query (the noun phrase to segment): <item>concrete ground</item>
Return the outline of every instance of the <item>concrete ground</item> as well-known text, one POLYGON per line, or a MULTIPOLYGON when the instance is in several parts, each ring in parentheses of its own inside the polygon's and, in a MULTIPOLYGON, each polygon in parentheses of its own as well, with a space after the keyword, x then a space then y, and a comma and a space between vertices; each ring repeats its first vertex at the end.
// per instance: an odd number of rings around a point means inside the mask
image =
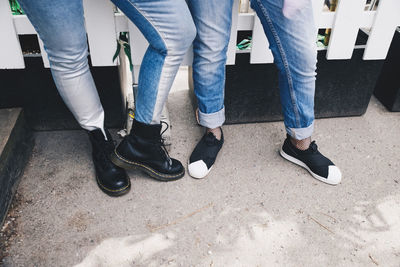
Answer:
MULTIPOLYGON (((320 150, 331 158, 342 170, 343 180, 339 186, 326 185, 312 178, 305 170, 286 161, 277 153, 285 135, 282 122, 224 126, 226 142, 210 175, 205 180, 196 180, 187 175, 181 180, 167 183, 155 181, 138 171, 129 171, 133 187, 129 194, 119 198, 110 198, 99 190, 95 181, 88 139, 83 131, 37 132, 34 152, 22 178, 13 211, 15 234, 9 241, 8 255, 2 264, 8 266, 267 266, 400 266, 400 113, 389 113, 376 99, 372 98, 367 113, 361 117, 327 119, 317 120, 315 135, 320 150)), ((202 135, 202 131, 196 124, 189 99, 185 73, 181 72, 169 99, 170 118, 173 125, 171 155, 186 163, 192 149, 202 135)))

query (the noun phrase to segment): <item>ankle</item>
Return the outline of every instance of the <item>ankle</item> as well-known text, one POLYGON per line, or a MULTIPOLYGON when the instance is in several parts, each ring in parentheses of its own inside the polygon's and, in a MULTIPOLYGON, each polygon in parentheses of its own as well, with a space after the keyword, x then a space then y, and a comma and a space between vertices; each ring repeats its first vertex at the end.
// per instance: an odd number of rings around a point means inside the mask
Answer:
POLYGON ((310 137, 303 139, 299 140, 295 139, 292 137, 290 137, 290 140, 292 144, 293 145, 298 149, 303 151, 308 149, 311 143, 311 137, 310 137))
POLYGON ((209 128, 206 129, 207 133, 211 133, 210 132, 215 136, 217 140, 221 140, 222 136, 222 134, 221 127, 218 127, 216 128, 211 129, 209 128))
POLYGON ((145 139, 151 139, 151 140, 155 139, 159 139, 160 135, 161 128, 161 124, 148 124, 144 123, 134 120, 133 122, 132 129, 130 134, 145 139))

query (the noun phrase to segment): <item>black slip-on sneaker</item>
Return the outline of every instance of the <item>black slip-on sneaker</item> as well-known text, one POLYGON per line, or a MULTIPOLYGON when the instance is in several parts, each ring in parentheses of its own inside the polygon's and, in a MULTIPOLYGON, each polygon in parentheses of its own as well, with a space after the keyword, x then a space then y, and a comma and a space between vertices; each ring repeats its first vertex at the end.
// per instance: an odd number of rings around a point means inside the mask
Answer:
POLYGON ((215 137, 213 133, 209 132, 206 132, 194 149, 189 159, 188 168, 189 174, 194 178, 200 179, 205 177, 210 171, 224 142, 223 132, 221 128, 221 140, 219 140, 215 137))
POLYGON ((317 144, 313 141, 307 150, 299 150, 291 143, 289 135, 285 140, 280 152, 281 156, 286 159, 308 170, 313 177, 325 183, 332 185, 338 185, 341 181, 342 175, 340 169, 330 160, 321 154, 318 150, 317 144))

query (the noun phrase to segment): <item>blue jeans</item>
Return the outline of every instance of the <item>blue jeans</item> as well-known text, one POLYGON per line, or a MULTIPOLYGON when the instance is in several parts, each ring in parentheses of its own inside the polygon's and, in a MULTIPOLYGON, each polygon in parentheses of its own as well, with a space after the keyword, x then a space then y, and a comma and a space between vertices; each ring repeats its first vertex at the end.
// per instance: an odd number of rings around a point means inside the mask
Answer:
POLYGON ((168 94, 180 65, 187 51, 196 35, 196 29, 189 10, 185 0, 112 0, 141 31, 149 43, 149 46, 143 59, 139 75, 138 88, 135 106, 135 119, 143 123, 150 124, 159 124, 162 110, 167 99, 168 94))
MULTIPOLYGON (((160 123, 161 112, 180 64, 187 50, 194 39, 194 76, 195 90, 199 100, 200 116, 200 122, 204 127, 214 128, 222 125, 224 121, 223 95, 225 75, 226 52, 229 40, 232 0, 224 1, 220 5, 211 0, 189 0, 187 3, 183 0, 112 0, 138 27, 149 42, 149 46, 143 60, 140 72, 135 114, 136 120, 149 124, 156 124, 160 123), (196 27, 199 32, 196 36, 196 27)), ((87 55, 87 42, 84 21, 82 0, 20 0, 22 6, 42 40, 49 57, 52 74, 57 87, 66 104, 82 127, 87 130, 102 129, 104 122, 104 112, 101 104, 88 66, 87 55)))
POLYGON ((251 0, 251 5, 260 19, 270 44, 270 48, 274 56, 274 61, 279 71, 279 82, 281 102, 283 110, 285 127, 288 134, 294 138, 300 140, 310 137, 313 131, 314 125, 314 101, 317 54, 316 43, 316 30, 313 16, 311 0, 307 0, 309 3, 298 10, 289 18, 284 16, 282 12, 283 4, 284 0, 251 0))
POLYGON ((197 31, 197 35, 193 43, 194 60, 193 61, 193 73, 194 91, 197 98, 199 113, 199 124, 210 129, 222 126, 225 120, 224 97, 226 55, 230 37, 232 10, 233 0, 224 0, 220 1, 210 0, 187 0, 197 31))
POLYGON ((112 0, 138 27, 149 41, 150 45, 143 60, 139 76, 138 90, 135 115, 137 120, 146 123, 159 123, 160 114, 179 65, 189 45, 193 42, 193 50, 194 54, 193 67, 194 90, 197 97, 199 109, 199 122, 203 127, 214 128, 221 126, 225 122, 224 97, 226 55, 230 34, 232 8, 233 0, 216 1, 212 0, 186 0, 187 4, 182 0, 157 0, 153 1, 133 0, 112 0), (149 73, 154 71, 161 74, 161 77, 149 73), (165 51, 166 58, 163 53, 159 51, 165 51), (143 17, 140 21, 137 17, 143 17), (148 30, 154 27, 154 31, 148 30))
POLYGON ((48 54, 52 75, 58 90, 62 98, 81 126, 87 130, 102 129, 104 125, 104 112, 92 77, 89 69, 87 57, 88 53, 86 34, 84 23, 82 0, 37 0, 33 1, 29 0, 19 0, 20 4, 43 41, 45 49, 48 54))
MULTIPOLYGON (((101 104, 88 66, 87 55, 87 40, 84 26, 83 7, 82 0, 20 0, 21 5, 41 38, 48 54, 53 77, 61 96, 82 127, 87 130, 102 129, 104 122, 104 112, 101 104)), ((138 93, 136 101, 136 120, 148 124, 156 124, 160 123, 161 112, 181 61, 196 35, 196 29, 185 0, 114 0, 113 2, 131 19, 142 32, 149 42, 149 47, 144 57, 140 72, 138 93)))

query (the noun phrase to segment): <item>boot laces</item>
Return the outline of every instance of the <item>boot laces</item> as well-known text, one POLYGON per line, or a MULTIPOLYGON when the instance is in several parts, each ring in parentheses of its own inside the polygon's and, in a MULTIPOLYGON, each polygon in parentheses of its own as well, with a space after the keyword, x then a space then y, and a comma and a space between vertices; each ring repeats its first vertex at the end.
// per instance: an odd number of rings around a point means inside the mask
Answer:
POLYGON ((101 142, 99 142, 98 146, 100 154, 99 152, 99 158, 104 165, 104 166, 113 165, 110 159, 110 155, 113 151, 115 147, 116 142, 113 140, 105 140, 101 142))
POLYGON ((166 129, 162 131, 160 135, 160 139, 158 140, 157 145, 161 154, 165 160, 166 159, 169 163, 171 165, 172 165, 172 161, 168 152, 165 146, 165 138, 163 138, 163 134, 167 131, 169 127, 168 123, 161 121, 161 124, 165 124, 166 125, 166 129))

